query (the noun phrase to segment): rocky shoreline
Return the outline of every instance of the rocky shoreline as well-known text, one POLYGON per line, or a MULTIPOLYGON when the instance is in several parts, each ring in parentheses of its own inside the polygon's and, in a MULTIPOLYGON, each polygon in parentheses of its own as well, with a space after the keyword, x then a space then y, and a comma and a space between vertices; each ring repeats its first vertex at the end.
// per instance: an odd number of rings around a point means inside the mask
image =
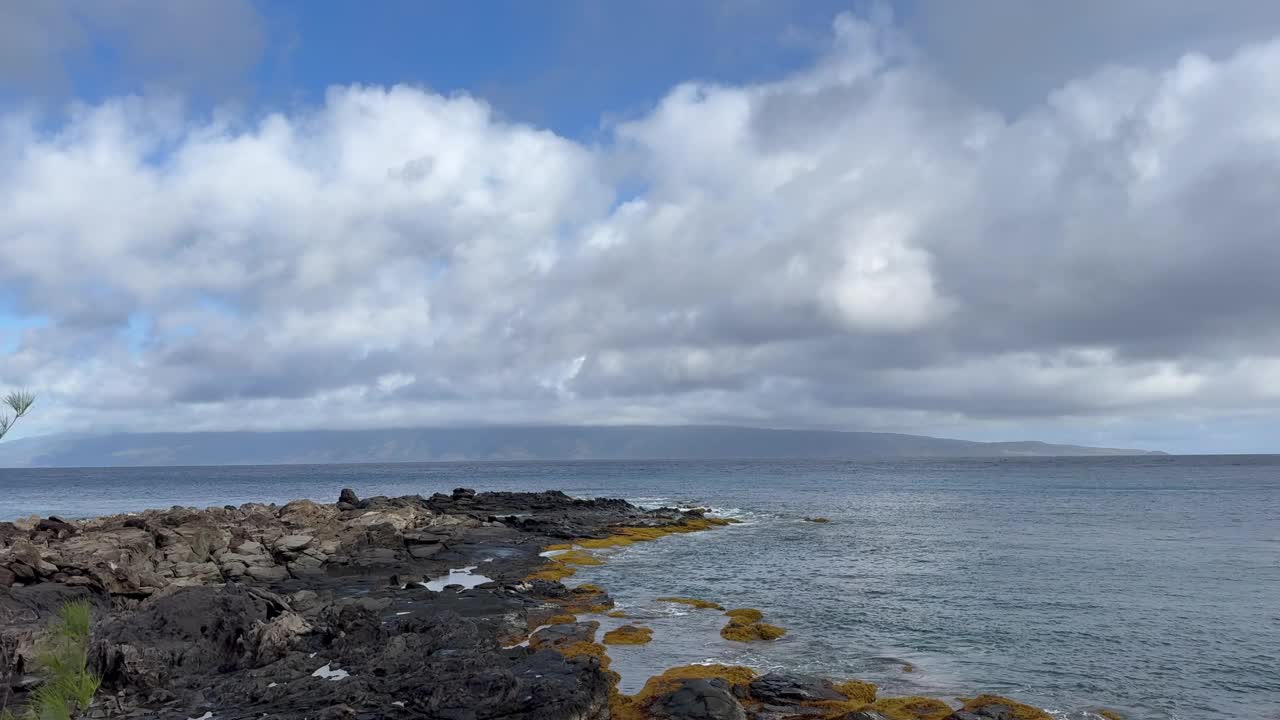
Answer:
MULTIPOLYGON (((334 505, 302 500, 280 506, 257 504, 204 509, 178 508, 80 520, 39 517, 0 526, 0 700, 17 706, 33 686, 31 674, 39 631, 67 601, 84 598, 95 607, 89 663, 104 681, 88 717, 224 720, 378 718, 573 720, 780 720, 803 717, 848 720, 1047 720, 1048 714, 1005 698, 981 694, 958 709, 933 698, 877 698, 874 685, 711 665, 672 668, 629 697, 617 692, 607 646, 648 642, 647 628, 635 627, 598 637, 599 623, 589 617, 610 612, 613 602, 602 587, 565 585, 577 565, 599 563, 591 551, 728 525, 699 509, 644 510, 615 499, 579 500, 560 493, 480 493, 460 488, 449 495, 361 498, 346 490, 334 505)), ((726 611, 725 638, 766 642, 782 633, 750 608, 726 611)))

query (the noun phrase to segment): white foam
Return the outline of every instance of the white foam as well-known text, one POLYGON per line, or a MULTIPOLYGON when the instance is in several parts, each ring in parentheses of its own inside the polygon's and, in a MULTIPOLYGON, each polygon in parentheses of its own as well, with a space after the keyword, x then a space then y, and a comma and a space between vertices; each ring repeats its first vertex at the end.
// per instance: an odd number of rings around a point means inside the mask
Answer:
POLYGON ((266 687, 271 688, 278 686, 278 683, 274 682, 272 682, 266 687))
POLYGON ((327 679, 331 681, 337 681, 349 677, 349 673, 342 669, 331 669, 330 664, 326 664, 313 672, 311 676, 327 679))
POLYGON ((519 647, 527 647, 532 636, 543 629, 551 627, 551 625, 542 625, 537 627, 529 633, 528 637, 524 641, 511 645, 502 647, 504 649, 513 649, 519 647))
POLYGON ((401 616, 411 614, 411 611, 402 611, 396 613, 397 616, 401 616))
POLYGON ((551 550, 540 552, 538 556, 545 558, 552 558, 570 551, 565 549, 559 549, 557 550, 551 550))
POLYGON ((394 707, 395 706, 403 708, 404 707, 406 703, 403 701, 394 701, 391 703, 394 707))
POLYGON ((210 712, 206 712, 205 714, 197 718, 188 718, 188 720, 211 720, 215 716, 210 712))
POLYGON ((451 569, 448 574, 420 584, 427 589, 437 593, 452 585, 458 585, 464 589, 469 589, 485 583, 492 582, 492 579, 486 576, 471 573, 477 566, 469 566, 459 569, 451 569))

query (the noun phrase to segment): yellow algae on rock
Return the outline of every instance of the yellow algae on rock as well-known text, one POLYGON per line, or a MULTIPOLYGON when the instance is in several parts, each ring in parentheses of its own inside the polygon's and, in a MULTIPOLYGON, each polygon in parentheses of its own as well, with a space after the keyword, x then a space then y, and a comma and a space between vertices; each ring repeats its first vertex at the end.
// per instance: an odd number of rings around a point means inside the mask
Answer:
POLYGON ((567 565, 592 566, 604 565, 604 561, 588 553, 578 550, 568 550, 554 557, 554 561, 567 565))
POLYGON ((753 622, 732 618, 720 631, 721 636, 728 640, 740 642, 769 641, 775 640, 785 635, 785 628, 757 621, 753 622))
POLYGON ((1107 709, 1100 709, 1096 711, 1098 715, 1108 720, 1124 720, 1123 716, 1115 711, 1107 709))
POLYGON ((571 543, 559 543, 548 545, 543 548, 544 552, 563 551, 571 550, 573 546, 571 543))
POLYGON ((603 641, 607 645, 636 645, 649 643, 652 639, 653 632, 651 628, 629 625, 624 625, 604 634, 603 641))
POLYGON ((724 615, 736 618, 740 618, 744 621, 749 622, 756 622, 762 620, 764 616, 762 611, 752 608, 737 608, 725 611, 724 615))
POLYGON ((1052 716, 1040 709, 1002 696, 991 694, 984 694, 965 702, 963 709, 970 712, 974 712, 988 705, 1001 705, 1007 707, 1012 712, 1011 716, 1017 720, 1053 720, 1052 716))
POLYGON ((696 598, 676 597, 659 597, 657 601, 691 606, 698 609, 705 609, 724 610, 722 606, 715 602, 696 598))
POLYGON ((673 667, 656 676, 651 677, 640 691, 631 697, 636 700, 644 701, 673 690, 679 681, 689 679, 706 679, 717 678, 725 680, 730 686, 745 686, 756 678, 756 671, 746 667, 715 664, 692 665, 673 667))
POLYGON ((834 684, 836 691, 853 701, 869 704, 875 701, 877 691, 877 687, 874 683, 856 680, 852 680, 834 684))
POLYGON ((648 720, 651 716, 648 709, 655 699, 677 689, 681 681, 689 679, 705 679, 718 678, 745 693, 746 686, 756 677, 755 671, 745 667, 714 664, 682 666, 671 668, 658 675, 651 677, 640 691, 630 697, 614 691, 610 699, 610 717, 614 720, 648 720))
POLYGON ((581 548, 598 549, 627 546, 636 542, 652 541, 668 535, 696 532, 735 523, 731 520, 719 518, 692 517, 673 524, 657 526, 632 526, 611 528, 612 534, 604 538, 586 538, 577 540, 576 544, 581 548))
POLYGON ((613 606, 613 601, 607 595, 603 589, 596 585, 587 583, 570 589, 569 596, 553 600, 563 607, 566 611, 576 613, 605 613, 613 606))
POLYGON ((572 614, 564 613, 552 616, 546 620, 545 624, 550 625, 577 623, 577 617, 572 614))
POLYGON ((592 549, 601 549, 624 546, 632 544, 632 540, 623 536, 615 535, 604 538, 590 538, 580 539, 577 543, 580 547, 592 549))
POLYGON ((592 642, 582 641, 554 648, 567 659, 585 656, 594 657, 600 661, 602 667, 607 668, 610 662, 606 649, 602 645, 592 642))
POLYGON ((917 696, 882 698, 870 705, 868 709, 879 713, 890 720, 945 720, 953 711, 949 705, 937 699, 917 696))
POLYGON ((576 569, 554 560, 543 566, 543 569, 534 572, 526 576, 524 580, 528 581, 539 580, 554 582, 560 581, 575 574, 576 569))
POLYGON ((629 616, 625 611, 619 610, 615 610, 608 613, 607 612, 607 616, 613 618, 625 618, 629 616))

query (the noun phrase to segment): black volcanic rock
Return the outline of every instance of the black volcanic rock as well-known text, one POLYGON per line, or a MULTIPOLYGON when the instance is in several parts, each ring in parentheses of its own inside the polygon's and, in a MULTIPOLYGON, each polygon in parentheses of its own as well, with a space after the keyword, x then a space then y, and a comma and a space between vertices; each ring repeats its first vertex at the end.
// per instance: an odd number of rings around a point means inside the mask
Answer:
MULTIPOLYGON (((15 684, 32 664, 35 634, 69 598, 91 597, 96 605, 90 663, 103 677, 103 690, 89 717, 199 717, 209 712, 221 719, 326 717, 501 718, 604 720, 611 680, 593 656, 566 658, 551 647, 593 640, 594 622, 543 629, 533 647, 503 647, 576 602, 609 603, 603 592, 579 593, 545 580, 512 587, 546 562, 537 555, 553 538, 534 529, 545 525, 563 533, 602 536, 618 525, 675 523, 686 516, 669 511, 648 513, 620 501, 581 501, 560 493, 479 493, 461 488, 449 496, 360 499, 348 489, 333 506, 298 500, 282 506, 254 504, 204 510, 181 508, 74 521, 50 519, 0 532, 0 670, 15 684), (483 564, 489 582, 465 591, 431 592, 417 583, 456 568, 483 564)), ((24 685, 10 687, 20 700, 24 685)))
POLYGON ((658 699, 651 705, 650 712, 656 717, 665 720, 746 720, 745 710, 733 694, 727 682, 718 678, 710 679, 685 679, 680 681, 676 689, 658 699))
POLYGON ((830 681, 812 676, 778 673, 765 674, 751 682, 749 687, 752 696, 760 701, 771 704, 784 704, 826 700, 844 700, 844 696, 836 690, 830 681))

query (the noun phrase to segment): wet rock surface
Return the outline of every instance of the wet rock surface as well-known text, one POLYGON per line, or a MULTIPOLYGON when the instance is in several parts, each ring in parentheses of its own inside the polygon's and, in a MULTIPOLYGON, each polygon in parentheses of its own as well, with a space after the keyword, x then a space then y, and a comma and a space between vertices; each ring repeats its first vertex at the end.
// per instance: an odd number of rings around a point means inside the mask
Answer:
POLYGON ((733 694, 728 683, 722 679, 711 678, 709 679, 688 679, 680 681, 678 687, 661 698, 651 706, 651 713, 658 718, 677 720, 746 720, 746 714, 741 704, 733 694))
POLYGON ((830 700, 843 700, 845 696, 838 692, 830 681, 812 676, 775 673, 769 673, 751 682, 749 687, 752 696, 766 703, 779 704, 798 703, 807 701, 830 700))
POLYGON ((663 526, 701 516, 675 510, 643 511, 620 500, 577 500, 561 493, 482 493, 460 488, 449 495, 361 498, 346 489, 334 505, 300 500, 280 506, 257 504, 200 510, 184 507, 84 520, 49 518, 0 524, 0 676, 18 700, 29 686, 37 633, 67 600, 89 597, 95 609, 89 662, 104 680, 89 717, 150 718, 389 718, 597 720, 607 718, 612 680, 597 656, 564 651, 568 647, 591 647, 597 623, 545 624, 554 616, 613 604, 601 590, 523 579, 548 562, 538 554, 545 545, 571 538, 607 537, 617 527, 663 526), (435 578, 464 581, 432 590, 426 583, 435 578))

